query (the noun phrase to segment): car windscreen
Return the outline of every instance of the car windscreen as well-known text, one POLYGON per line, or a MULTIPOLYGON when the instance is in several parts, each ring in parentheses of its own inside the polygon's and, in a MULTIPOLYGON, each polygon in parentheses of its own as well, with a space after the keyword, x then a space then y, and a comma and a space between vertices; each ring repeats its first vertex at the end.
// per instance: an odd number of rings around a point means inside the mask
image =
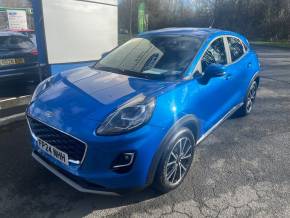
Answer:
POLYGON ((144 37, 134 38, 111 52, 97 63, 95 67, 98 69, 104 70, 117 71, 121 73, 130 74, 130 73, 136 76, 151 78, 158 77, 166 78, 167 77, 180 77, 191 62, 199 49, 204 39, 202 36, 176 35, 153 35, 144 37))
POLYGON ((32 49, 34 48, 34 44, 26 37, 18 36, 0 36, 0 50, 13 50, 28 49, 32 49))

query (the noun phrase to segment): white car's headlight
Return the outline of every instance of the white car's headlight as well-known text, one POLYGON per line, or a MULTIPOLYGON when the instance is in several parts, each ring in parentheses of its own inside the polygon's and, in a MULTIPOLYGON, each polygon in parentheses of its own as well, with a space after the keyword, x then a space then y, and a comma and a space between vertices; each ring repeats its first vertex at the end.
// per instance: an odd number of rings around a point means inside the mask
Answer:
POLYGON ((137 128, 144 124, 151 118, 153 111, 155 107, 155 97, 148 100, 143 96, 141 96, 126 104, 118 109, 110 115, 107 118, 97 130, 97 134, 102 135, 113 135, 125 133, 137 128))
POLYGON ((51 81, 53 77, 50 77, 44 80, 38 85, 33 94, 31 99, 31 103, 42 93, 51 85, 51 81))

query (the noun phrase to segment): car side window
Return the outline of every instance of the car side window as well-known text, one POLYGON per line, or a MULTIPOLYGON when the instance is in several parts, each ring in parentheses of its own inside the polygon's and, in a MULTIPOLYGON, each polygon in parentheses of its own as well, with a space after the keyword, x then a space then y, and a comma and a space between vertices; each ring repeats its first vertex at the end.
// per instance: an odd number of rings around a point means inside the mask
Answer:
POLYGON ((244 51, 247 52, 248 50, 247 44, 246 46, 242 41, 243 48, 244 46, 244 51))
POLYGON ((232 62, 236 61, 238 59, 242 56, 243 56, 244 52, 244 47, 240 40, 237 38, 231 37, 227 37, 229 45, 229 47, 231 55, 232 62))
POLYGON ((212 42, 211 44, 207 50, 202 58, 201 63, 203 73, 204 72, 207 66, 211 64, 219 64, 223 65, 227 64, 227 58, 224 43, 223 38, 219 38, 212 42))

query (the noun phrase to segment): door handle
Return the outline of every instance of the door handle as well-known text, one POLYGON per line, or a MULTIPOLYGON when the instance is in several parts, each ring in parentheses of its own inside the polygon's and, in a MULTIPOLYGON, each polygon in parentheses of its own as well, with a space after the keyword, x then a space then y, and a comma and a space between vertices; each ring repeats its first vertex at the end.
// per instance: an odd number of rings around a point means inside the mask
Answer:
POLYGON ((247 67, 250 68, 252 67, 252 63, 250 63, 252 62, 248 63, 247 67))
POLYGON ((225 79, 228 80, 232 77, 232 74, 230 73, 226 73, 225 75, 225 79))

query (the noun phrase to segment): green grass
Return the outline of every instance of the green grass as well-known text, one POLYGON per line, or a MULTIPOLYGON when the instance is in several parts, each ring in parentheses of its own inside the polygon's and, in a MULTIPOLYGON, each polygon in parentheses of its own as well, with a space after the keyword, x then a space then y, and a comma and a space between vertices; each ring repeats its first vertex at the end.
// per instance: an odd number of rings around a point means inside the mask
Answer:
POLYGON ((290 48, 290 43, 286 41, 275 41, 273 42, 269 41, 251 41, 253 42, 249 42, 253 45, 261 45, 270 46, 284 48, 290 48))

